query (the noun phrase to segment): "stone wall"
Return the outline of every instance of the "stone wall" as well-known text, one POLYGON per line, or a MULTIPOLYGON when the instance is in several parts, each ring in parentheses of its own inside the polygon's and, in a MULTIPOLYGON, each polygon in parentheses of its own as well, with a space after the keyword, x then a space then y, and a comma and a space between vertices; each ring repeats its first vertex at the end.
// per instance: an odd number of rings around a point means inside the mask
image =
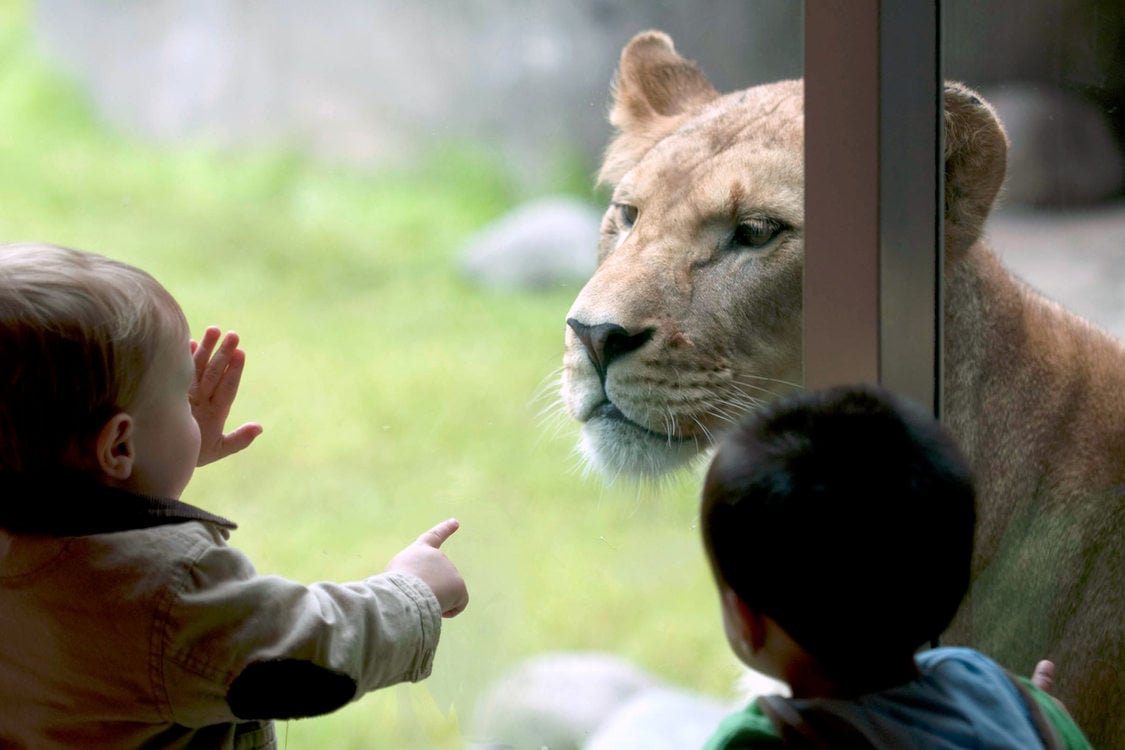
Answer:
MULTIPOLYGON (((34 0, 35 30, 42 49, 80 82, 106 120, 117 126, 156 140, 201 139, 227 145, 284 144, 329 159, 374 164, 413 159, 435 143, 448 140, 475 141, 497 149, 529 185, 543 185, 560 156, 578 155, 591 172, 610 133, 605 119, 610 81, 622 44, 637 31, 658 27, 672 34, 680 51, 697 60, 720 91, 802 74, 802 4, 796 0, 268 0, 34 0)), ((947 76, 978 85, 1041 81, 1082 93, 1105 112, 1113 113, 1113 126, 1120 135, 1125 119, 1125 6, 1118 0, 993 0, 985 5, 969 0, 945 0, 943 32, 947 76)))
POLYGON ((605 120, 608 88, 621 46, 636 31, 651 27, 666 28, 703 63, 718 84, 729 87, 800 74, 801 6, 791 0, 623 2, 611 0, 418 0, 271 0, 267 3, 244 0, 38 0, 34 23, 43 49, 88 89, 99 111, 111 123, 154 139, 203 138, 222 144, 286 143, 330 159, 377 163, 411 158, 441 140, 473 140, 495 145, 530 182, 562 155, 579 154, 592 167, 610 132, 605 120))

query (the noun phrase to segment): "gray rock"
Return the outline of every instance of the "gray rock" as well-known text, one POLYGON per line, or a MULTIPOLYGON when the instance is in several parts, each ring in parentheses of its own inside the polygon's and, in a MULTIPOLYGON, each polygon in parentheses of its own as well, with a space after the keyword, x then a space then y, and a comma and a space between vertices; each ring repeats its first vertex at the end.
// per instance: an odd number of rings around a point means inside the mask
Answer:
POLYGON ((601 725, 634 695, 657 686, 659 681, 623 659, 602 653, 567 652, 537 656, 519 664, 513 670, 496 681, 476 707, 471 723, 472 749, 479 750, 489 748, 515 750, 579 750, 601 725))
POLYGON ((467 241, 458 254, 459 266, 462 273, 473 282, 488 288, 505 290, 540 289, 558 285, 581 284, 593 273, 597 262, 597 247, 601 214, 591 206, 578 200, 562 197, 554 197, 534 201, 521 206, 487 226, 467 241))
POLYGON ((658 687, 638 692, 609 717, 590 738, 582 750, 686 750, 700 748, 716 729, 721 718, 735 710, 735 706, 700 694, 668 688, 658 687))
POLYGON ((678 688, 651 676, 619 657, 597 652, 556 652, 524 661, 494 683, 477 707, 471 724, 474 728, 472 750, 681 750, 700 747, 715 730, 722 717, 746 705, 758 695, 776 693, 788 695, 788 686, 759 673, 745 669, 727 699, 678 688))

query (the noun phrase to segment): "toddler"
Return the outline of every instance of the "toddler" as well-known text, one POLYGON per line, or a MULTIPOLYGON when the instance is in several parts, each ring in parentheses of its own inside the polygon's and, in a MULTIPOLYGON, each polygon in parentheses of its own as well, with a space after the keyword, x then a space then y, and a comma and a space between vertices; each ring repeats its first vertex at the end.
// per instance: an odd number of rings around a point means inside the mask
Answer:
POLYGON ((384 572, 361 581, 307 585, 257 573, 248 557, 226 544, 234 523, 179 500, 196 467, 244 449, 262 432, 253 422, 223 433, 246 360, 235 334, 208 327, 199 342, 191 341, 184 313, 169 293, 146 272, 101 256, 49 245, 0 245, 0 611, 0 746, 36 748, 275 748, 273 721, 331 712, 375 689, 429 676, 443 618, 459 614, 469 601, 464 580, 439 548, 459 526, 452 518, 433 527, 390 561, 384 572))
MULTIPOLYGON (((937 420, 878 388, 858 387, 797 394, 777 402, 744 422, 720 445, 707 473, 702 494, 701 529, 719 594, 725 630, 732 649, 745 664, 790 685, 792 699, 767 695, 723 721, 706 748, 987 748, 1019 750, 1040 747, 1089 748, 1086 740, 1058 703, 1027 680, 1013 678, 983 654, 966 648, 918 649, 937 639, 952 619, 969 583, 975 516, 973 483, 965 459, 937 420)), ((1050 663, 1041 663, 1043 682, 1050 678, 1050 663)))

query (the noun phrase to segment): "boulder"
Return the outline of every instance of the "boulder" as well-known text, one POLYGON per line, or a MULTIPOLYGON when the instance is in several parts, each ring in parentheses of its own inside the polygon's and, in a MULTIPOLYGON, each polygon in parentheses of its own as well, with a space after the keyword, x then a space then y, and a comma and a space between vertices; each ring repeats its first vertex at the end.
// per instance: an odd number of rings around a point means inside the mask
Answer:
POLYGON ((496 681, 478 704, 473 717, 470 737, 473 750, 489 748, 513 750, 579 750, 602 724, 633 696, 657 686, 658 680, 622 658, 598 652, 569 652, 543 654, 524 661, 496 681))
POLYGON ((498 290, 534 290, 561 285, 582 285, 593 272, 597 263, 597 250, 601 213, 587 203, 567 197, 549 197, 524 204, 486 226, 467 240, 458 253, 460 273, 477 285, 498 290))
POLYGON ((1004 204, 1057 208, 1087 205, 1104 201, 1120 193, 1125 183, 1125 157, 1108 118, 1101 108, 1078 93, 1045 84, 1020 83, 994 87, 981 91, 995 108, 1007 131, 1010 142, 1007 174, 1001 198, 1004 204))

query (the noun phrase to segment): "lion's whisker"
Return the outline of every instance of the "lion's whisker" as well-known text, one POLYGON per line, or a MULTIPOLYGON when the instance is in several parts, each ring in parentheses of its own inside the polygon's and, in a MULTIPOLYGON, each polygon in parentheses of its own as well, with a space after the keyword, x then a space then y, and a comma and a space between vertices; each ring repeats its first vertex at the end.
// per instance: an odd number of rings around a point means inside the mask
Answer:
POLYGON ((777 383, 797 389, 803 390, 803 386, 800 384, 781 379, 751 374, 746 374, 742 377, 752 378, 751 379, 777 383))

